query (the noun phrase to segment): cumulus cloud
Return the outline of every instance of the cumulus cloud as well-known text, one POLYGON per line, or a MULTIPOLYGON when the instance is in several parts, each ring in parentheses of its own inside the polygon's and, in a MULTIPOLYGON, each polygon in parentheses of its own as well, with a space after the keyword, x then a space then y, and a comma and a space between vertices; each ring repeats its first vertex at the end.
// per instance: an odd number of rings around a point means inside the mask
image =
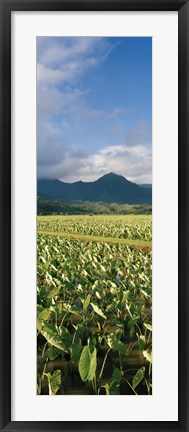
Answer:
POLYGON ((42 178, 47 176, 52 178, 56 177, 64 181, 71 182, 80 180, 85 181, 93 181, 105 174, 113 171, 116 173, 124 176, 131 181, 138 183, 151 183, 151 167, 152 159, 151 148, 142 145, 133 147, 122 145, 116 146, 108 146, 97 152, 91 155, 87 155, 80 148, 73 150, 66 149, 61 160, 56 164, 40 167, 40 173, 42 178))
POLYGON ((114 171, 116 166, 116 173, 124 176, 131 181, 139 183, 151 182, 151 167, 152 159, 151 150, 145 146, 140 145, 140 146, 131 147, 123 145, 118 146, 108 146, 103 149, 87 161, 88 165, 85 168, 84 172, 91 176, 91 180, 94 180, 95 178, 108 172, 114 171))

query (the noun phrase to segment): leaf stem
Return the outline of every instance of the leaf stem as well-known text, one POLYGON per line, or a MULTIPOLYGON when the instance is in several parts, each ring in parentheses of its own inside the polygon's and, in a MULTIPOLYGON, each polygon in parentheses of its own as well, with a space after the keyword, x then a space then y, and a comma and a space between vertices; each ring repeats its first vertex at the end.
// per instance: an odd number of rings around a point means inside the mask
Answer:
POLYGON ((107 358, 108 355, 111 349, 112 348, 109 348, 105 355, 101 370, 100 372, 99 379, 100 380, 102 376, 105 365, 107 358))
POLYGON ((130 387, 135 394, 136 395, 138 395, 132 386, 129 382, 128 379, 127 381, 125 377, 122 379, 126 381, 126 382, 130 387))
POLYGON ((95 391, 96 395, 98 393, 97 390, 97 386, 96 377, 96 373, 94 379, 95 391))
POLYGON ((49 343, 47 342, 46 342, 43 348, 42 354, 42 358, 43 358, 47 344, 49 343))

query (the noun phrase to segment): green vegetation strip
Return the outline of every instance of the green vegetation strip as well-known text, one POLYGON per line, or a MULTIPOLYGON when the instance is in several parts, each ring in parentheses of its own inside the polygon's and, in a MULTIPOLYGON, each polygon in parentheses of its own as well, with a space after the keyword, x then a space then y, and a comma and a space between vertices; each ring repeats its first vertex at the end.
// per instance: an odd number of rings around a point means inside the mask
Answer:
POLYGON ((152 242, 150 241, 139 240, 131 239, 119 238, 105 237, 82 235, 67 232, 67 233, 63 232, 49 231, 44 231, 38 230, 38 234, 50 236, 57 236, 63 238, 69 239, 73 239, 85 241, 93 241, 106 243, 117 244, 117 243, 126 245, 140 249, 151 250, 152 248, 152 242))

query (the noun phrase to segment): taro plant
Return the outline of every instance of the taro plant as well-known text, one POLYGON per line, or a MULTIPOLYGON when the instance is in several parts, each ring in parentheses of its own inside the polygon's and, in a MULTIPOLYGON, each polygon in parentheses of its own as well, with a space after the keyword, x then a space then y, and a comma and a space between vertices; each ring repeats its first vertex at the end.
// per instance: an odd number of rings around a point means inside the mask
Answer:
MULTIPOLYGON (((117 394, 151 394, 152 388, 152 329, 151 324, 152 288, 151 251, 137 249, 121 244, 110 244, 91 241, 85 241, 38 234, 37 298, 38 306, 37 332, 38 346, 38 394, 75 394, 74 392, 112 395, 117 394)), ((82 218, 65 218, 39 219, 39 226, 48 231, 60 231, 64 229, 88 233, 92 235, 110 235, 118 238, 124 228, 129 236, 148 237, 150 219, 130 219, 130 226, 127 220, 119 218, 116 224, 115 219, 103 218, 89 221, 82 218)))

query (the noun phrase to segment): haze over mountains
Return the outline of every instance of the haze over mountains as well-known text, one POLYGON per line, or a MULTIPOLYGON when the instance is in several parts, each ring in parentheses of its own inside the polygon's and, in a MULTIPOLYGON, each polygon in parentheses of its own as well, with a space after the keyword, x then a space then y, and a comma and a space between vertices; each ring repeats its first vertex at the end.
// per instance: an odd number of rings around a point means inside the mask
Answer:
POLYGON ((109 173, 92 182, 84 182, 80 181, 73 183, 66 183, 59 180, 40 179, 37 183, 37 195, 43 198, 55 200, 62 200, 66 202, 73 201, 85 201, 109 203, 132 204, 143 204, 152 202, 152 190, 150 186, 146 187, 146 185, 140 186, 131 182, 124 177, 113 173, 109 173))

